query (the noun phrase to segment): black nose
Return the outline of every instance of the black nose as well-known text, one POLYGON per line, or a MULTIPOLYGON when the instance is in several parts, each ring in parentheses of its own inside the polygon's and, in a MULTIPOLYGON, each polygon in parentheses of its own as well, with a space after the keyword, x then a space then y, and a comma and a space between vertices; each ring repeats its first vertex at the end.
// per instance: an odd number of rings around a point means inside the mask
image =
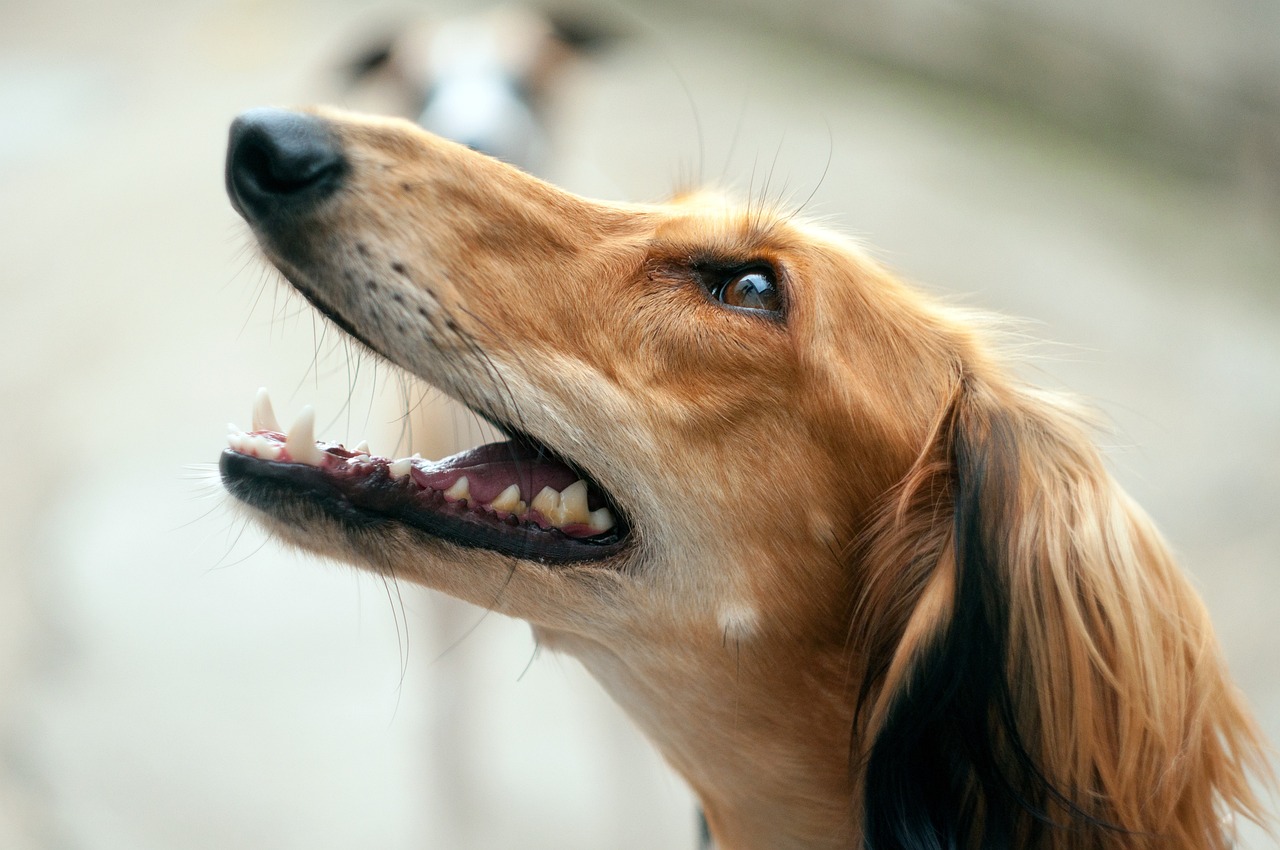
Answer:
POLYGON ((303 212, 334 192, 341 184, 347 168, 340 144, 327 121, 318 117, 279 109, 260 108, 245 112, 235 119, 230 130, 226 169, 227 190, 234 206, 249 221, 258 221, 283 214, 303 212))

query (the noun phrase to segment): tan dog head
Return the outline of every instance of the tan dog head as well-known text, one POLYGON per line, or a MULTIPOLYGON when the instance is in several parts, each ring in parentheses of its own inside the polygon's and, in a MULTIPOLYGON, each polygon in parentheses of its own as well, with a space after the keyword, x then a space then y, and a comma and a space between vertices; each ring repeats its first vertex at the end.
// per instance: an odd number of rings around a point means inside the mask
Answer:
POLYGON ((403 122, 262 110, 243 115, 233 128, 227 187, 272 262, 325 315, 377 354, 442 389, 499 427, 512 439, 438 462, 377 457, 281 431, 267 415, 222 458, 226 486, 285 540, 529 620, 542 642, 580 657, 696 789, 722 848, 904 846, 911 835, 947 834, 964 847, 1226 847, 1217 807, 1224 802, 1256 813, 1242 771, 1256 762, 1252 728, 1222 675, 1204 613, 1146 521, 1112 484, 1076 419, 1059 403, 1018 387, 997 365, 980 328, 909 291, 849 243, 772 211, 699 194, 654 207, 588 202, 403 122))

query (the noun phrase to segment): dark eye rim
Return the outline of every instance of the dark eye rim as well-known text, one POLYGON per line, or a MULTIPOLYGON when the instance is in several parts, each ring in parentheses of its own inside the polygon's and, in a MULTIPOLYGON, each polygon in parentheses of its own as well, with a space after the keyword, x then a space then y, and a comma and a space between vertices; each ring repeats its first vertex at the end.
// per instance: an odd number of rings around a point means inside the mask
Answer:
POLYGON ((712 302, 721 309, 773 322, 781 322, 785 320, 787 305, 785 278, 773 263, 762 260, 753 260, 748 262, 731 264, 699 263, 694 265, 693 270, 701 287, 712 302), (778 308, 773 310, 761 308, 740 307, 725 303, 721 298, 727 286, 738 278, 751 273, 762 274, 772 282, 778 297, 778 308))

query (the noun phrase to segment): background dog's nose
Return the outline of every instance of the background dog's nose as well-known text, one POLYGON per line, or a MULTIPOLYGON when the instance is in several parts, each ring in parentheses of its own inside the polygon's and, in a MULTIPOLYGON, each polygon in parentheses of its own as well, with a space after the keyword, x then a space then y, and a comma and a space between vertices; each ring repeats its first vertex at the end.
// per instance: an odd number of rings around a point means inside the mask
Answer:
POLYGON ((279 109, 261 108, 248 111, 237 117, 231 126, 226 167, 227 190, 234 206, 247 220, 256 221, 281 213, 299 212, 331 194, 340 184, 347 167, 339 141, 328 123, 319 117, 279 109))

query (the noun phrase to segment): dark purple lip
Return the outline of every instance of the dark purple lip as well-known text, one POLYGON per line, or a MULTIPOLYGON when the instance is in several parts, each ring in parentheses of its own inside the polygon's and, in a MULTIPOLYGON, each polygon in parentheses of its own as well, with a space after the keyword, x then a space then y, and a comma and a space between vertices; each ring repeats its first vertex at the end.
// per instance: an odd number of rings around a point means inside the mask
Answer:
POLYGON ((395 461, 350 450, 336 444, 318 443, 319 460, 297 461, 284 449, 285 435, 270 430, 245 434, 221 455, 220 470, 225 486, 237 498, 284 521, 305 525, 322 515, 343 525, 349 532, 360 533, 384 522, 395 522, 464 547, 486 549, 517 558, 548 564, 580 563, 610 558, 624 550, 630 531, 621 514, 604 492, 577 470, 536 443, 523 439, 484 445, 435 462, 418 458, 395 461), (561 492, 580 481, 573 489, 584 492, 591 523, 580 510, 566 513, 564 507, 543 513, 534 506, 534 498, 545 488, 561 492), (500 498, 513 484, 519 489, 518 502, 500 498), (466 477, 467 498, 458 498, 457 484, 466 477))

